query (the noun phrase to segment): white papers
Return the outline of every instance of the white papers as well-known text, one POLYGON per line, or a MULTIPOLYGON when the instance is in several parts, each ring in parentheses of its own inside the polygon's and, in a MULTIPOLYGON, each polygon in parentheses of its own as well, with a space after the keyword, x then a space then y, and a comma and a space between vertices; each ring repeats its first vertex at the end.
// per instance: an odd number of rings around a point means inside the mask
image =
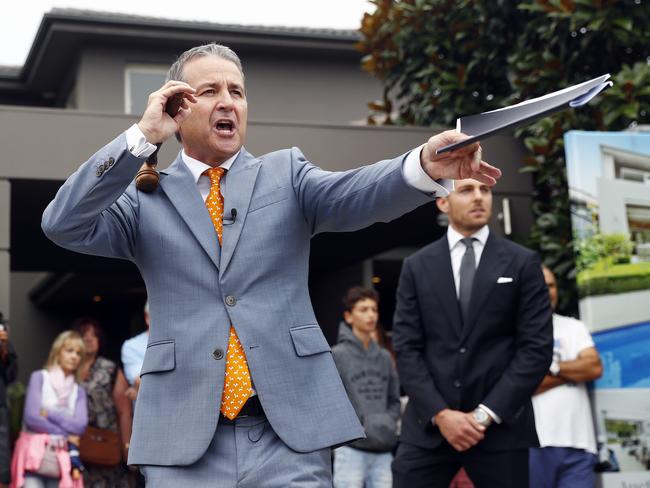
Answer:
POLYGON ((612 85, 609 73, 596 78, 537 98, 525 101, 515 105, 457 119, 456 130, 469 136, 467 139, 444 147, 437 150, 438 154, 450 151, 459 148, 509 129, 531 123, 550 114, 569 108, 576 108, 584 105, 604 90, 612 85))

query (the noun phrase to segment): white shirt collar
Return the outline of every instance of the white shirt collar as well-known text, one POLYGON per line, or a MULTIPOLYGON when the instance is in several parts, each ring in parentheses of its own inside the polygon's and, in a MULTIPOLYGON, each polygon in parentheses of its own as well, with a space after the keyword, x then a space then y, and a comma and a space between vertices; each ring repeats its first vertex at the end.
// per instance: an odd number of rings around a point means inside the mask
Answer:
MULTIPOLYGON (((457 245, 464 236, 458 232, 449 224, 447 232, 447 237, 450 251, 457 245)), ((489 227, 486 225, 470 236, 476 239, 480 242, 482 246, 486 246, 485 245, 489 235, 489 227)))
MULTIPOLYGON (((198 160, 187 155, 184 150, 181 151, 181 157, 183 161, 190 171, 193 177, 195 183, 198 183, 199 179, 203 173, 212 167, 198 160)), ((237 153, 230 158, 225 161, 219 166, 228 171, 241 151, 241 148, 237 153)))

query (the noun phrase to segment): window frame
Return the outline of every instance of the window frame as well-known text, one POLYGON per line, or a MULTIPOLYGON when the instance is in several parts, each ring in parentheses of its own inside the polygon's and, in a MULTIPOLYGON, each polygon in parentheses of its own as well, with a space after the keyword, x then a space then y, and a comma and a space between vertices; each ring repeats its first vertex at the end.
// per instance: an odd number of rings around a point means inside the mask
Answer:
POLYGON ((131 63, 133 64, 127 64, 124 70, 124 113, 130 115, 138 115, 133 112, 132 88, 131 83, 131 76, 133 73, 152 74, 162 74, 164 79, 169 68, 167 65, 159 64, 131 63))

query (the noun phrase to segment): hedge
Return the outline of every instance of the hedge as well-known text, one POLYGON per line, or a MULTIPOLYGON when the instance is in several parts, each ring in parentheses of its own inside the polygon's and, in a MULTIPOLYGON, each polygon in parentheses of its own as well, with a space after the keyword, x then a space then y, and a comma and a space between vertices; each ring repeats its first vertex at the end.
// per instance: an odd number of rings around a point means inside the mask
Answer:
POLYGON ((647 289, 650 290, 650 262, 646 263, 642 263, 615 265, 606 269, 592 270, 586 270, 579 273, 577 279, 579 291, 579 296, 582 298, 590 296, 621 293, 647 289))

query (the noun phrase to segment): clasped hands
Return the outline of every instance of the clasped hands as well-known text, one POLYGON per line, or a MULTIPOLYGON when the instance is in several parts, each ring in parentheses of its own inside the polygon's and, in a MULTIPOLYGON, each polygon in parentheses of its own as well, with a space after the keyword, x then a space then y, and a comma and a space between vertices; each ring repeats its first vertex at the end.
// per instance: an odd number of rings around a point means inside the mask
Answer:
POLYGON ((484 439, 486 427, 477 422, 473 416, 472 412, 463 412, 456 410, 448 409, 444 409, 434 416, 435 421, 435 425, 439 428, 442 435, 454 449, 460 452, 465 451, 474 446, 484 439))

